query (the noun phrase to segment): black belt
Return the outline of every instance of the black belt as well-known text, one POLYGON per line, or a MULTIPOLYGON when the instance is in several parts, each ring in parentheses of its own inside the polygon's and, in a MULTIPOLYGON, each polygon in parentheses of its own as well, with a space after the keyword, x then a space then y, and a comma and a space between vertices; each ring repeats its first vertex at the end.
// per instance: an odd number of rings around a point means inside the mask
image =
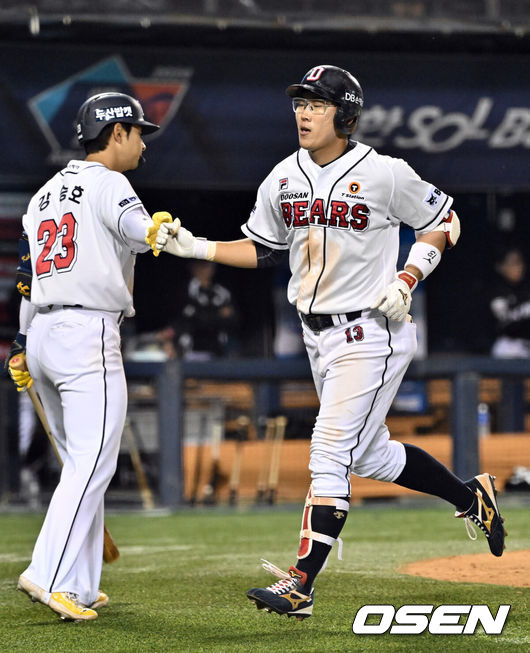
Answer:
POLYGON ((312 331, 317 332, 324 330, 333 326, 352 321, 358 319, 362 314, 362 310, 352 312, 343 314, 337 314, 333 315, 329 314, 307 314, 299 313, 302 320, 312 331))
POLYGON ((71 305, 50 304, 42 308, 42 310, 47 312, 48 311, 52 311, 64 309, 77 308, 84 308, 82 307, 84 306, 79 304, 71 305))
MULTIPOLYGON (((65 309, 69 309, 78 308, 83 310, 84 306, 79 304, 71 305, 67 305, 51 304, 46 306, 45 306, 38 309, 38 312, 42 313, 46 313, 58 310, 65 309)), ((124 317, 124 311, 117 312, 115 311, 105 311, 104 309, 100 309, 101 311, 106 312, 113 313, 117 313, 117 319, 118 325, 121 325, 124 317)), ((98 310, 97 308, 93 310, 98 310)))

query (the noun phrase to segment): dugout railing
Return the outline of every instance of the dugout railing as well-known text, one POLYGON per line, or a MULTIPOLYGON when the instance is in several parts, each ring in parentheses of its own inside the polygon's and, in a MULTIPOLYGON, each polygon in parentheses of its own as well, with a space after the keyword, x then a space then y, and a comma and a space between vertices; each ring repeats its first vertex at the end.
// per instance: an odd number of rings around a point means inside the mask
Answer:
MULTIPOLYGON (((204 362, 171 360, 166 362, 125 362, 125 370, 128 380, 143 379, 153 385, 156 404, 158 440, 158 497, 160 505, 174 508, 184 504, 183 442, 185 405, 185 383, 187 379, 204 379, 222 381, 247 381, 255 387, 255 414, 260 415, 271 415, 279 412, 279 382, 312 379, 308 359, 261 359, 222 359, 204 362)), ((428 380, 444 378, 451 381, 450 430, 452 438, 452 469, 459 477, 468 478, 479 472, 479 438, 477 414, 480 380, 484 377, 495 377, 501 379, 501 397, 499 403, 497 430, 501 432, 516 432, 524 430, 525 403, 524 379, 530 378, 530 360, 493 359, 488 357, 447 357, 413 361, 405 375, 406 380, 428 380)), ((10 380, 2 379, 0 386, 0 500, 5 499, 13 469, 8 443, 16 427, 17 395, 10 380)))
MULTIPOLYGON (((221 359, 204 362, 190 361, 169 361, 165 363, 126 362, 126 374, 129 379, 152 377, 158 388, 158 418, 160 447, 159 496, 161 505, 175 507, 184 503, 183 444, 183 429, 185 405, 184 390, 186 379, 203 379, 223 381, 245 381, 255 385, 256 415, 269 415, 277 413, 279 408, 278 383, 286 381, 312 379, 308 359, 261 359, 221 359)), ((455 357, 412 361, 405 377, 406 380, 426 380, 448 378, 451 382, 450 427, 453 444, 452 470, 460 477, 468 478, 479 472, 479 436, 477 415, 480 381, 484 377, 495 377, 501 379, 501 395, 498 414, 498 430, 502 432, 516 432, 524 430, 525 403, 524 380, 530 377, 530 360, 495 359, 487 357, 455 357)))

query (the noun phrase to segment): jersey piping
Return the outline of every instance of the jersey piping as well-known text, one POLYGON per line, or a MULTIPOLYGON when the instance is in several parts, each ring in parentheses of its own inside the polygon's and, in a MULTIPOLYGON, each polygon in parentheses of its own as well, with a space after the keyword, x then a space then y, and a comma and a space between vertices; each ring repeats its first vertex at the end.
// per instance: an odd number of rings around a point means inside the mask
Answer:
POLYGON ((119 216, 117 222, 117 226, 118 232, 125 243, 126 244, 128 244, 125 234, 123 232, 121 225, 121 221, 124 214, 131 209, 141 206, 143 206, 143 202, 139 201, 137 203, 127 206, 122 212, 119 216))
POLYGON ((420 231, 424 229, 434 222, 436 220, 437 220, 442 213, 448 201, 449 201, 449 197, 446 196, 446 197, 445 201, 440 209, 434 218, 424 225, 416 229, 415 231, 420 231))
POLYGON ((105 358, 105 322, 102 318, 101 347, 103 378, 104 397, 103 414, 103 420, 100 447, 91 472, 77 506, 63 549, 54 574, 49 586, 48 592, 51 592, 64 557, 69 539, 74 525, 80 509, 81 504, 97 467, 101 454, 105 438, 105 434, 107 411, 107 383, 106 376, 107 374, 105 358))
POLYGON ((381 381, 374 394, 373 399, 363 424, 356 437, 356 442, 350 450, 350 463, 346 469, 345 479, 347 483, 348 491, 349 495, 351 493, 351 489, 349 477, 350 477, 350 470, 353 463, 353 451, 359 444, 361 436, 371 414, 379 392, 385 386, 385 377, 388 367, 388 362, 391 356, 394 352, 391 342, 391 333, 389 327, 389 321, 387 317, 383 316, 385 319, 385 325, 388 336, 388 343, 389 351, 385 359, 383 370, 381 376, 381 381))
POLYGON ((284 248, 287 246, 286 243, 280 243, 269 239, 263 236, 262 236, 254 231, 248 226, 248 221, 245 225, 246 229, 257 238, 267 242, 271 244, 272 245, 276 245, 279 247, 284 248))
MULTIPOLYGON (((313 186, 309 177, 303 168, 300 161, 300 154, 301 150, 299 149, 297 152, 297 164, 299 168, 302 173, 306 178, 310 188, 311 196, 311 205, 313 200, 314 192, 313 186)), ((309 242, 308 238, 307 247, 308 271, 311 269, 311 260, 309 242)))
MULTIPOLYGON (((59 175, 63 176, 67 174, 75 175, 80 174, 81 170, 76 170, 76 171, 65 169, 67 170, 61 171, 60 171, 59 175)), ((100 163, 95 163, 94 165, 86 166, 81 169, 84 171, 94 167, 107 167, 100 163)))
MULTIPOLYGON (((319 284, 324 273, 326 262, 327 229, 324 229, 323 254, 323 259, 322 268, 315 284, 313 295, 309 308, 309 313, 311 313, 313 305, 315 301, 318 290, 319 284)), ((341 176, 337 179, 330 189, 326 206, 326 215, 327 215, 333 191, 337 184, 347 175, 372 152, 372 148, 371 148, 357 161, 341 176)), ((309 242, 308 244, 308 258, 309 256, 309 242)), ((310 267, 310 260, 309 262, 309 269, 310 267)))

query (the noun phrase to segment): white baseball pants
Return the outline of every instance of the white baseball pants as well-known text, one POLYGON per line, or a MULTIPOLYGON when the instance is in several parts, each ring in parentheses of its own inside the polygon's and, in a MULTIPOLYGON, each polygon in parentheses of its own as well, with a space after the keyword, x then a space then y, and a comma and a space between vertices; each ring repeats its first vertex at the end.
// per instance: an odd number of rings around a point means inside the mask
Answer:
POLYGON ((28 568, 23 572, 24 576, 48 592, 67 591, 77 593, 82 604, 89 605, 97 598, 102 566, 104 512, 104 493, 115 472, 127 406, 127 390, 120 348, 120 339, 117 313, 76 308, 59 309, 36 314, 28 331, 27 344, 28 367, 46 412, 63 464, 60 480, 53 495, 28 568))
POLYGON ((389 440, 389 433, 385 419, 407 368, 416 350, 416 327, 414 323, 389 320, 376 311, 363 311, 363 316, 354 321, 329 328, 316 334, 303 324, 303 334, 321 407, 313 431, 310 450, 310 466, 314 495, 324 497, 350 497, 350 474, 391 482, 399 476, 405 464, 405 449, 401 443, 389 440))

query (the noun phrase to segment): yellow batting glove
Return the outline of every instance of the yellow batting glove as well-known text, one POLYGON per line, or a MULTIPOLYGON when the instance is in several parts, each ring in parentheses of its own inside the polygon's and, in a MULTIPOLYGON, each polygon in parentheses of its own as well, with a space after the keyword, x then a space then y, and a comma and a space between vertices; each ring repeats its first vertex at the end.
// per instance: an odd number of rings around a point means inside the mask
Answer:
POLYGON ((26 358, 25 353, 20 353, 10 358, 8 365, 9 373, 17 388, 17 392, 21 392, 32 387, 33 383, 33 379, 30 374, 27 367, 26 358))
POLYGON ((145 241, 151 248, 153 252, 154 256, 159 256, 160 252, 156 247, 156 240, 158 231, 162 223, 170 223, 174 221, 171 214, 165 211, 153 213, 152 220, 154 221, 152 226, 148 227, 146 234, 145 241))

